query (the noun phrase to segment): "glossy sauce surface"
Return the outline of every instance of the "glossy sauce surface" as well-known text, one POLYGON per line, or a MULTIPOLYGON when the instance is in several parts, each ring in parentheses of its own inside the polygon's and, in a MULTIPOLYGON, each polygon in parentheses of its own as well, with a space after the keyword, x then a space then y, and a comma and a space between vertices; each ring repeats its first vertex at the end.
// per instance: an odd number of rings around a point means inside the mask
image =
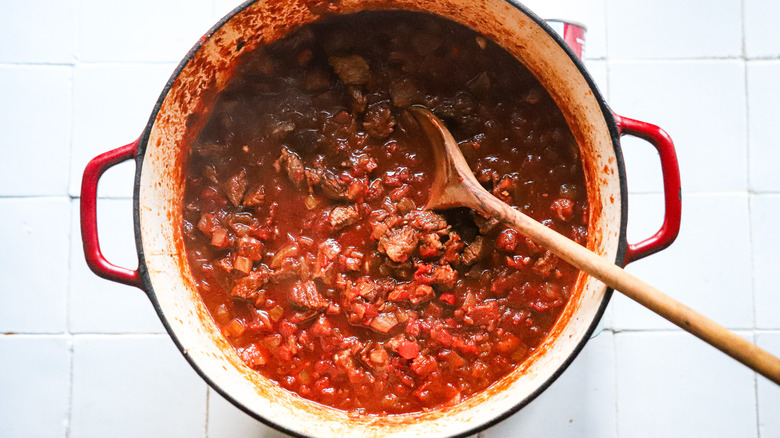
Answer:
POLYGON ((427 106, 448 125, 481 183, 501 199, 582 244, 586 239, 588 210, 579 150, 557 106, 530 73, 499 47, 470 30, 437 17, 404 12, 370 12, 331 18, 300 29, 285 39, 245 55, 237 73, 210 113, 209 121, 190 148, 182 224, 190 267, 206 306, 241 358, 252 368, 304 398, 359 414, 392 414, 414 412, 457 403, 504 377, 533 352, 551 329, 568 299, 579 272, 520 234, 463 208, 438 212, 424 211, 433 168, 430 147, 404 116, 404 108, 416 103, 427 106))

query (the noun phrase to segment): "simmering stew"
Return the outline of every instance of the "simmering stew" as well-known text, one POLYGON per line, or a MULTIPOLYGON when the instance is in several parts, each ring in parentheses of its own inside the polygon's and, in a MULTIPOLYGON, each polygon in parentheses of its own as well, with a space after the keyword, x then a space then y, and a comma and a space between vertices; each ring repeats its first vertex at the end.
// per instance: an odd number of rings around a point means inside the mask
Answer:
POLYGON ((430 146, 405 116, 404 109, 414 103, 428 107, 448 125, 480 182, 497 197, 579 243, 585 244, 588 216, 585 182, 577 145, 554 101, 528 70, 497 45, 469 29, 434 16, 389 10, 333 17, 301 28, 286 38, 246 54, 226 90, 220 96, 189 152, 182 227, 191 271, 201 296, 218 326, 248 366, 301 397, 357 414, 392 414, 416 412, 460 402, 506 376, 541 344, 569 299, 578 271, 519 233, 468 210, 425 211, 433 167, 430 146))

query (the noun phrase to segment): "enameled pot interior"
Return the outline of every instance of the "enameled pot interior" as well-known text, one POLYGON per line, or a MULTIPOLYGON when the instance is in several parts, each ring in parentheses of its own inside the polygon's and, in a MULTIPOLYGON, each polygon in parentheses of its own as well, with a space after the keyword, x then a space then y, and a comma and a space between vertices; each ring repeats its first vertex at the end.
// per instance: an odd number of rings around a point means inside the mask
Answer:
POLYGON ((435 13, 482 32, 522 61, 538 78, 560 106, 580 146, 587 181, 590 212, 588 247, 611 260, 619 259, 625 223, 622 209, 625 193, 620 176, 622 166, 611 116, 589 79, 564 45, 519 6, 500 0, 416 0, 313 2, 291 0, 247 3, 215 27, 183 61, 157 105, 138 149, 142 155, 136 183, 136 223, 142 272, 147 289, 165 326, 189 361, 208 382, 237 405, 260 420, 294 434, 312 436, 452 436, 467 433, 494 422, 521 407, 541 392, 568 364, 583 345, 607 302, 607 291, 601 283, 581 274, 571 299, 551 334, 529 360, 496 385, 456 406, 423 413, 380 417, 349 417, 346 413, 309 402, 284 390, 244 365, 218 330, 193 285, 181 235, 181 207, 186 167, 187 146, 207 118, 202 109, 209 108, 232 74, 236 59, 243 52, 278 39, 303 24, 322 18, 320 13, 349 13, 367 9, 403 9, 435 13))

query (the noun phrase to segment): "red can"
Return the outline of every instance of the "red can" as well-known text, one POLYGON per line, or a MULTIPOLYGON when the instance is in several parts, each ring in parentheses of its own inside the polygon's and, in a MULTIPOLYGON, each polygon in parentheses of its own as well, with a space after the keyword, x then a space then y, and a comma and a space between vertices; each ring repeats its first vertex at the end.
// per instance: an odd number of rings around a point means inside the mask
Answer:
POLYGON ((545 20, 549 26, 561 36, 579 58, 583 59, 585 55, 585 50, 586 46, 585 42, 585 38, 587 30, 585 26, 579 23, 571 21, 555 19, 545 20))

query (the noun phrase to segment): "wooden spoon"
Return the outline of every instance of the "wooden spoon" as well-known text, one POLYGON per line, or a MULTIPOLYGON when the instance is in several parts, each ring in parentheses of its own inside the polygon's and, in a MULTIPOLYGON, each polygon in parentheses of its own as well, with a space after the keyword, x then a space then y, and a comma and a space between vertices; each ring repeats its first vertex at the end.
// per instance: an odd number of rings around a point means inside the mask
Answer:
POLYGON ((481 186, 474 176, 456 142, 444 124, 425 107, 414 106, 409 111, 433 146, 436 170, 426 209, 444 209, 458 207, 467 207, 494 218, 524 234, 574 266, 596 278, 673 323, 696 336, 774 382, 780 386, 780 359, 763 350, 734 333, 670 297, 582 246, 550 229, 496 198, 481 186))

